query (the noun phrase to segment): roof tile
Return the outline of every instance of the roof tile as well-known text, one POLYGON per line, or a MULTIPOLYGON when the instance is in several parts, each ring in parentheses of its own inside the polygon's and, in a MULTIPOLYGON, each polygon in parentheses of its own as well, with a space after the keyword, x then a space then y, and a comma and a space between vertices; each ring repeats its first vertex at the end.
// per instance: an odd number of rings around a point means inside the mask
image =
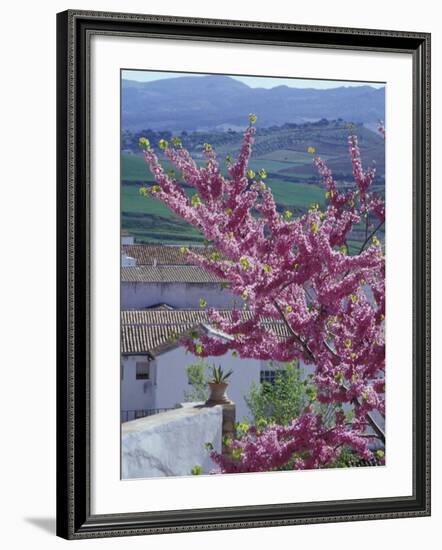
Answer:
MULTIPOLYGON (((127 255, 136 259, 138 265, 164 265, 173 266, 194 265, 188 259, 186 254, 182 254, 180 246, 144 244, 134 244, 130 245, 122 245, 122 252, 127 255)), ((199 246, 189 246, 189 250, 202 256, 207 257, 215 250, 211 247, 199 246)))
POLYGON ((223 280, 199 267, 187 265, 167 266, 162 265, 158 266, 142 265, 144 266, 126 267, 121 268, 121 282, 126 283, 136 282, 141 283, 174 283, 197 284, 218 284, 223 282, 223 280))
MULTIPOLYGON (((123 354, 141 354, 154 353, 173 342, 173 339, 199 325, 208 322, 208 311, 184 309, 175 310, 155 309, 148 309, 144 310, 121 310, 121 350, 123 354)), ((281 321, 270 319, 262 319, 262 324, 270 329, 281 338, 286 338, 290 336, 286 327, 281 321)), ((226 318, 231 319, 232 310, 223 310, 219 312, 226 318)), ((252 317, 250 312, 245 311, 241 313, 244 319, 252 317)))

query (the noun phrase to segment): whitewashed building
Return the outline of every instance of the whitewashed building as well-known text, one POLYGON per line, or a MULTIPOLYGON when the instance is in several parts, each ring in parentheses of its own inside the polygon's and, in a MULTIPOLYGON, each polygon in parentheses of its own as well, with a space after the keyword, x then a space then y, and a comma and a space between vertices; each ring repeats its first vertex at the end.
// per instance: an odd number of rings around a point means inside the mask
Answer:
MULTIPOLYGON (((186 393, 191 389, 187 374, 187 367, 202 360, 187 351, 179 342, 179 336, 195 329, 210 334, 212 329, 207 323, 207 313, 203 310, 177 310, 164 307, 142 310, 130 310, 122 311, 121 329, 122 336, 121 389, 122 422, 148 414, 152 414, 176 407, 185 400, 186 393)), ((227 392, 236 405, 236 417, 238 421, 251 416, 244 397, 249 394, 252 384, 271 379, 274 368, 271 362, 235 357, 230 352, 222 356, 205 358, 204 363, 220 365, 224 371, 233 370, 227 392)), ((272 329, 286 336, 284 324, 276 322, 272 324, 272 329)), ((230 312, 226 310, 223 315, 229 316, 230 312)))
MULTIPOLYGON (((191 354, 180 344, 179 336, 189 331, 215 332, 208 322, 206 310, 199 308, 200 299, 204 299, 208 306, 222 311, 223 315, 230 316, 234 302, 241 306, 241 300, 233 296, 222 280, 190 263, 177 246, 135 244, 132 237, 122 240, 121 256, 121 418, 123 422, 173 409, 184 401, 188 392, 192 389, 187 376, 187 367, 202 360, 191 354)), ((254 383, 273 380, 278 365, 255 359, 240 359, 229 352, 220 357, 209 357, 204 359, 204 364, 221 366, 224 371, 232 370, 227 393, 236 406, 236 420, 240 421, 251 415, 245 399, 254 383)), ((288 337, 287 327, 281 322, 271 320, 268 327, 282 337, 288 337)), ((192 247, 198 254, 208 255, 213 251, 208 247, 192 247)), ((385 422, 380 414, 372 414, 379 426, 384 430, 385 422)), ((300 366, 306 374, 313 372, 313 366, 306 367, 301 361, 300 366)))
MULTIPOLYGON (((188 382, 187 367, 202 360, 187 352, 176 337, 190 330, 211 331, 206 311, 200 308, 200 300, 204 299, 209 307, 214 307, 229 316, 234 303, 241 307, 243 301, 234 297, 221 279, 190 263, 179 247, 130 243, 122 245, 121 295, 121 417, 123 422, 146 415, 155 414, 173 408, 184 401, 187 393, 192 389, 188 382)), ((274 375, 274 366, 270 362, 253 359, 240 359, 229 352, 223 356, 205 358, 204 364, 220 366, 226 371, 232 369, 233 373, 229 380, 228 395, 236 404, 236 420, 251 416, 244 397, 249 394, 252 384, 271 380, 274 375)), ((208 247, 188 247, 194 251, 206 257, 214 251, 208 247)), ((282 322, 274 321, 272 328, 285 336, 286 329, 282 322)))
MULTIPOLYGON (((197 266, 191 264, 178 246, 165 246, 138 244, 122 245, 121 292, 121 309, 138 308, 147 308, 163 303, 168 304, 174 308, 198 308, 200 299, 204 299, 208 305, 217 308, 232 308, 234 303, 242 303, 241 298, 235 298, 228 290, 223 280, 197 266)), ((194 251, 205 256, 209 255, 213 250, 207 247, 189 247, 194 251)))
POLYGON ((198 267, 186 265, 180 266, 147 266, 121 267, 121 309, 138 308, 148 308, 164 302, 175 308, 194 308, 198 307, 200 299, 204 299, 209 307, 222 308, 232 308, 234 303, 242 303, 241 299, 234 297, 225 287, 222 280, 198 267))

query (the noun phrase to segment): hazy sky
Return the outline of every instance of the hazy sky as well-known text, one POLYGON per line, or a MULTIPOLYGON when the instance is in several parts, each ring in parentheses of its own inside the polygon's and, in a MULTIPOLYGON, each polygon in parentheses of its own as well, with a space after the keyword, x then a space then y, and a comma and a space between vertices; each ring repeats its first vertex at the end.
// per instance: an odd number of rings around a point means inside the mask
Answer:
MULTIPOLYGON (((253 88, 261 87, 262 88, 272 88, 276 86, 284 85, 296 88, 312 88, 323 89, 334 88, 344 86, 354 86, 369 85, 376 88, 381 88, 385 86, 385 83, 362 82, 356 82, 340 80, 316 80, 297 78, 283 78, 227 75, 244 83, 253 88)), ((175 78, 181 76, 191 76, 198 78, 206 75, 202 75, 191 73, 167 72, 146 71, 138 70, 122 70, 122 77, 124 79, 145 82, 170 78, 175 78)))

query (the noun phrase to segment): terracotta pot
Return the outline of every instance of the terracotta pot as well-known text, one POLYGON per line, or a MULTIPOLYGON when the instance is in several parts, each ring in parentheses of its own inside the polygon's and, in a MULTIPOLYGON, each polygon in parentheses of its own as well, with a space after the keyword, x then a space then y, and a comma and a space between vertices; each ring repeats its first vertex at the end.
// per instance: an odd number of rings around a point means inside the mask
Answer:
POLYGON ((210 393, 209 398, 206 402, 206 405, 212 405, 232 403, 226 394, 226 389, 228 385, 227 383, 221 383, 209 382, 208 384, 210 389, 210 393))

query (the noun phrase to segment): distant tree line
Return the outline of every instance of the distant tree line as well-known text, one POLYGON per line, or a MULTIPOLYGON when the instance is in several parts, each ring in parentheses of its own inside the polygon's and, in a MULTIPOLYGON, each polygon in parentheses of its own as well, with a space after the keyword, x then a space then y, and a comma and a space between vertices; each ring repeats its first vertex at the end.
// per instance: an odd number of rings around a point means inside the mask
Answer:
MULTIPOLYGON (((297 144, 304 143, 306 139, 319 136, 327 129, 327 139, 335 138, 341 140, 343 131, 348 132, 349 124, 341 119, 333 120, 323 118, 317 121, 298 123, 288 122, 280 126, 273 126, 266 128, 260 128, 260 134, 261 140, 255 145, 255 153, 260 154, 270 151, 292 146, 297 144), (298 130, 295 134, 286 130, 298 130), (320 133, 311 135, 314 130, 320 133), (272 138, 270 142, 267 138, 272 138)), ((175 134, 179 137, 184 147, 190 151, 196 152, 202 149, 204 143, 209 142, 215 147, 226 146, 238 144, 242 137, 243 132, 229 128, 225 131, 218 130, 204 131, 180 131, 175 134)), ((161 131, 148 128, 140 131, 124 130, 122 134, 122 149, 128 151, 139 152, 139 137, 146 137, 152 144, 156 144, 161 140, 170 141, 174 134, 168 130, 161 131)), ((362 127, 362 123, 352 123, 352 127, 362 127)))

